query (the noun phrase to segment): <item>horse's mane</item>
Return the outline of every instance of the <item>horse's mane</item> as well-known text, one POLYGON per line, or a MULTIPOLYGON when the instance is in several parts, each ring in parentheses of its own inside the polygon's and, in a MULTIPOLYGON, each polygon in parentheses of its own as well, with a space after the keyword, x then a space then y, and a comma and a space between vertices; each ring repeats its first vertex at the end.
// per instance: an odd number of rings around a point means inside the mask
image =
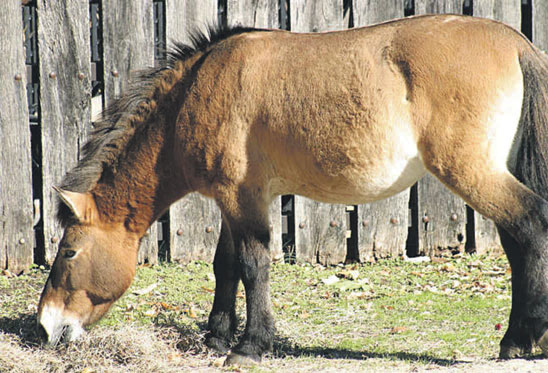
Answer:
MULTIPOLYGON (((147 121, 154 112, 155 102, 166 91, 166 87, 171 88, 177 83, 169 72, 175 70, 178 65, 198 53, 206 50, 216 43, 236 34, 252 31, 252 28, 218 26, 209 25, 203 30, 196 30, 189 35, 189 44, 173 41, 171 48, 167 52, 167 57, 161 66, 140 71, 132 80, 123 94, 117 98, 104 110, 89 139, 82 149, 82 156, 77 165, 65 175, 59 188, 70 191, 84 193, 92 190, 100 179, 104 170, 111 167, 123 151, 135 132, 136 128, 147 121)), ((57 218, 64 227, 73 216, 65 204, 59 202, 57 218)))

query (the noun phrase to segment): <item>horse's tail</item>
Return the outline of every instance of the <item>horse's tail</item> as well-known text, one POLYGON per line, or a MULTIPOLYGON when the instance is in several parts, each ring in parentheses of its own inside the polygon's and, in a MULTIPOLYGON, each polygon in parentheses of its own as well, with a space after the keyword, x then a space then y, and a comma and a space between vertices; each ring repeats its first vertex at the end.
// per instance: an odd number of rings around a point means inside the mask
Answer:
POLYGON ((521 133, 521 139, 519 143, 515 164, 511 166, 513 174, 522 182, 545 199, 548 200, 548 57, 536 48, 532 47, 524 51, 520 57, 520 64, 523 75, 524 93, 518 133, 521 133))

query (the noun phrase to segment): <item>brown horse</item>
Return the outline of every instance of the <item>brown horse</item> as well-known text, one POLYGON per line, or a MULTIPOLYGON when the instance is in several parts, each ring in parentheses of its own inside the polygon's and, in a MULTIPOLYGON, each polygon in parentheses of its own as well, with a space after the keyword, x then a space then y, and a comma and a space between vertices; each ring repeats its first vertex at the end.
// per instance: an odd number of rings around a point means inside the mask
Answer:
POLYGON ((207 345, 222 351, 230 349, 236 327, 235 296, 238 282, 242 280, 246 290, 247 322, 244 334, 227 359, 227 364, 259 359, 272 346, 274 326, 269 293, 269 229, 268 206, 277 194, 299 194, 324 202, 352 204, 370 202, 405 190, 428 170, 475 209, 496 222, 512 269, 513 296, 509 327, 501 343, 501 357, 512 357, 530 351, 534 342, 548 353, 548 86, 548 59, 520 34, 499 22, 448 15, 415 17, 364 28, 320 34, 299 34, 270 30, 230 29, 195 38, 193 46, 178 46, 166 67, 146 72, 127 93, 106 111, 78 166, 67 174, 58 192, 61 202, 58 217, 66 229, 39 304, 38 323, 49 343, 78 338, 84 327, 98 320, 127 289, 134 275, 139 241, 149 226, 174 202, 193 190, 215 199, 224 217, 213 267, 217 281, 213 308, 209 317, 207 345))

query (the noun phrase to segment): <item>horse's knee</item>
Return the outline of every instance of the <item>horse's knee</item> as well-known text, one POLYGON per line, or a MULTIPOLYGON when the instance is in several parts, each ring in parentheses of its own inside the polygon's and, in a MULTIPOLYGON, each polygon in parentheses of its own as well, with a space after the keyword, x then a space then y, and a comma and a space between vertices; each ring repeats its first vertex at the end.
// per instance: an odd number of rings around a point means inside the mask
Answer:
POLYGON ((244 243, 242 249, 239 254, 239 264, 241 273, 241 277, 244 284, 249 283, 253 283, 268 280, 268 273, 270 265, 270 257, 268 248, 269 234, 265 235, 255 235, 249 236, 244 239, 244 243))

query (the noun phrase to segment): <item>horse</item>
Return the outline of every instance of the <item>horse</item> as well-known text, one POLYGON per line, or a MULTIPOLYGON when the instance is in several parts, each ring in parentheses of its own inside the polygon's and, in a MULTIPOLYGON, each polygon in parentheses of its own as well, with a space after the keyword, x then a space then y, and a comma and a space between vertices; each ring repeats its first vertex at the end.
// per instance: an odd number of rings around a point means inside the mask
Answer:
POLYGON ((500 358, 514 358, 530 352, 535 343, 548 354, 548 107, 548 58, 519 32, 497 21, 452 15, 436 15, 405 18, 368 27, 319 34, 221 27, 194 36, 190 45, 176 44, 165 66, 144 71, 128 91, 107 108, 83 152, 83 157, 55 189, 60 198, 57 217, 65 231, 39 302, 37 320, 39 331, 48 344, 76 340, 88 325, 95 323, 128 288, 135 274, 139 242, 150 225, 176 201, 192 191, 214 199, 222 213, 222 226, 214 259, 215 293, 205 344, 227 355, 226 365, 258 361, 272 348, 275 329, 269 290, 269 204, 280 194, 297 194, 327 203, 362 204, 387 197, 406 189, 429 172, 481 214, 495 221, 512 270, 512 305, 508 328, 500 343, 500 358), (246 329, 238 342, 233 340, 238 321, 235 314, 236 289, 241 279, 246 290, 246 329))

